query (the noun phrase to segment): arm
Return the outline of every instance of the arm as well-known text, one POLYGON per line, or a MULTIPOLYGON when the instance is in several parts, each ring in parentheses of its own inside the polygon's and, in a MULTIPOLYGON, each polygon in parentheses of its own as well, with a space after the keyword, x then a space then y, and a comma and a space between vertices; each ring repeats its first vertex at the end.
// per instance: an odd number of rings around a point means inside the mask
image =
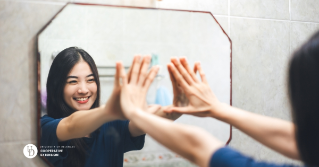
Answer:
POLYGON ((205 75, 201 68, 199 63, 195 64, 194 71, 190 69, 185 58, 181 58, 179 63, 177 59, 172 58, 172 64, 169 64, 170 72, 177 78, 177 82, 181 85, 190 101, 188 107, 174 107, 168 108, 165 112, 169 113, 174 112, 204 117, 213 117, 230 124, 234 126, 263 144, 284 155, 291 158, 299 159, 299 153, 296 145, 294 124, 290 122, 278 119, 252 113, 224 104, 220 103, 211 90, 205 77, 205 75), (197 80, 195 73, 197 70, 201 77, 201 81, 197 80))
POLYGON ((163 145, 199 166, 205 167, 208 166, 209 161, 213 153, 217 150, 223 146, 223 143, 212 136, 207 132, 201 129, 194 126, 185 125, 174 123, 170 120, 164 119, 137 109, 136 111, 132 111, 132 114, 128 118, 137 125, 137 126, 148 134, 153 138, 163 145))
POLYGON ((80 138, 85 136, 91 133, 105 123, 108 122, 118 119, 115 117, 111 117, 104 108, 106 107, 102 106, 101 107, 95 108, 96 109, 77 111, 75 112, 69 116, 65 118, 60 121, 57 127, 57 136, 59 141, 64 141, 75 138, 80 138))
MULTIPOLYGON (((224 145, 219 141, 201 129, 193 126, 182 125, 180 124, 174 123, 170 120, 159 117, 145 111, 140 110, 140 108, 143 108, 146 94, 150 84, 155 77, 158 69, 152 68, 149 74, 146 78, 142 78, 142 82, 145 84, 140 84, 136 83, 134 79, 129 82, 120 62, 116 65, 121 69, 122 86, 121 95, 121 100, 120 100, 123 113, 129 119, 139 128, 147 133, 159 142, 169 148, 186 158, 200 166, 208 166, 209 161, 213 153, 218 149, 224 145)), ((135 73, 136 76, 140 76, 139 73, 135 73)))
POLYGON ((248 112, 222 103, 223 107, 220 107, 218 113, 221 113, 217 116, 215 118, 230 124, 234 126, 245 133, 266 146, 290 158, 295 159, 300 159, 296 141, 295 138, 295 127, 293 123, 279 119, 248 112))

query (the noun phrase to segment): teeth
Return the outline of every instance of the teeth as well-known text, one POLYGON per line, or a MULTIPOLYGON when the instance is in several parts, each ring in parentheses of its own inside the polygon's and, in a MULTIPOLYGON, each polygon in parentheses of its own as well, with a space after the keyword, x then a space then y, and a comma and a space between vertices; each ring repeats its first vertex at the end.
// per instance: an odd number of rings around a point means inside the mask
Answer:
POLYGON ((88 97, 84 98, 76 98, 77 101, 84 101, 88 99, 88 97))

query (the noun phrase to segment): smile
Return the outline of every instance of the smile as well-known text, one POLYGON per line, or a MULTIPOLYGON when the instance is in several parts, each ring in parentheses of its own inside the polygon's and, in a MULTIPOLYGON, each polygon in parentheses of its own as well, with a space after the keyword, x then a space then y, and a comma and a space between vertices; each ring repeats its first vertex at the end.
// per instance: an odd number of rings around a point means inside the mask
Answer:
POLYGON ((81 104, 84 104, 88 102, 90 97, 90 96, 86 97, 73 98, 74 100, 81 104))

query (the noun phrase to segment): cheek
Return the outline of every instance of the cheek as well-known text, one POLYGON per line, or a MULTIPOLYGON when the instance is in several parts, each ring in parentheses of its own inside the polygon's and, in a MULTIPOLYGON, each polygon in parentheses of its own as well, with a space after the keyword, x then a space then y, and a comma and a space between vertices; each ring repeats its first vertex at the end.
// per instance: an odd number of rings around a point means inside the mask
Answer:
POLYGON ((90 88, 90 90, 95 97, 96 99, 97 93, 97 85, 95 84, 91 84, 89 90, 90 88))
POLYGON ((64 87, 64 100, 67 101, 73 96, 74 91, 71 89, 75 89, 71 86, 67 85, 64 87))

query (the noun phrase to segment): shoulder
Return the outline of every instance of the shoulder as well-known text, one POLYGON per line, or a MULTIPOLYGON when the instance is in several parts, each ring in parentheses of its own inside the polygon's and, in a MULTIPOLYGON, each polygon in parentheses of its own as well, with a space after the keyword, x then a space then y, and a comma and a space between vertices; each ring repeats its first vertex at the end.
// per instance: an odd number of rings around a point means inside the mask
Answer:
POLYGON ((46 115, 45 115, 40 118, 41 128, 51 127, 55 127, 56 129, 56 127, 63 118, 55 119, 46 115))
POLYGON ((49 115, 45 115, 40 118, 41 124, 41 125, 51 121, 55 119, 54 118, 47 116, 49 115))

